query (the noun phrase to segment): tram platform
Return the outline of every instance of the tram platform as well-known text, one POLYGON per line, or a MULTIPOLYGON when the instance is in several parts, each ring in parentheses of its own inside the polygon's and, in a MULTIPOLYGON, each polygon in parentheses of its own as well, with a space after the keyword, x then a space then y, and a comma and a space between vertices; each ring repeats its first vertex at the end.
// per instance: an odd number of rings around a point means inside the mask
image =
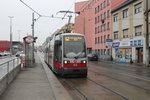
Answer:
POLYGON ((4 93, 0 96, 0 100, 72 100, 72 99, 69 94, 60 83, 57 79, 56 77, 51 71, 40 57, 36 55, 35 63, 34 67, 30 68, 29 67, 25 68, 22 68, 21 72, 19 74, 16 78, 8 87, 4 93))

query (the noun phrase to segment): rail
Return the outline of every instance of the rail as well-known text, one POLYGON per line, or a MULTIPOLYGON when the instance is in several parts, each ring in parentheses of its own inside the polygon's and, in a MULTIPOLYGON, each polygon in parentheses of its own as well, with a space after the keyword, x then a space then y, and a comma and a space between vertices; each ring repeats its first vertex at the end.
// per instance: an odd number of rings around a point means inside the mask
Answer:
POLYGON ((15 68, 21 63, 20 58, 15 58, 13 59, 12 59, 6 62, 0 64, 0 80, 2 78, 15 68))

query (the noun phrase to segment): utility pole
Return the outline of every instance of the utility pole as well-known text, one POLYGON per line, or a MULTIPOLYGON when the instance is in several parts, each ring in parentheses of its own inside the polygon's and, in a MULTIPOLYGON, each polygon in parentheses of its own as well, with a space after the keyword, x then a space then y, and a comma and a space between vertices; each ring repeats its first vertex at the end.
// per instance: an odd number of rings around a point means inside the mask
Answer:
MULTIPOLYGON (((32 13, 32 35, 34 38, 34 24, 35 20, 34 17, 34 13, 32 13)), ((33 48, 32 53, 32 58, 33 64, 35 62, 34 53, 34 41, 32 44, 32 50, 33 48)))
POLYGON ((148 19, 149 15, 148 2, 148 0, 146 0, 146 4, 145 2, 146 6, 145 16, 146 20, 145 18, 146 24, 146 34, 145 41, 146 45, 145 43, 146 54, 146 58, 145 65, 147 67, 149 67, 149 56, 150 58, 149 53, 149 17, 148 19))
POLYGON ((8 16, 10 19, 10 52, 12 56, 12 18, 15 18, 12 16, 8 16))

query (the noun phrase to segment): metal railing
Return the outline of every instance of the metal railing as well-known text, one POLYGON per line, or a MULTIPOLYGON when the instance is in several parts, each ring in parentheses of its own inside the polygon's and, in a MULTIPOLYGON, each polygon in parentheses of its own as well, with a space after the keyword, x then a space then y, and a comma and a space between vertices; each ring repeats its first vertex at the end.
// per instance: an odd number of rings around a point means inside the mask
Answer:
POLYGON ((15 58, 13 59, 12 59, 6 62, 0 64, 0 79, 3 77, 15 68, 20 64, 21 64, 21 62, 20 58, 15 58))

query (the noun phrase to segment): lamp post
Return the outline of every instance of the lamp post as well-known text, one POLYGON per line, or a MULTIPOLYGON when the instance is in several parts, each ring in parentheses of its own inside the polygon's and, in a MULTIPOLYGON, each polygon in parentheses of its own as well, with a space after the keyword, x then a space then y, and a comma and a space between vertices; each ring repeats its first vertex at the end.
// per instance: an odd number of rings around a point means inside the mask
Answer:
POLYGON ((12 18, 15 18, 12 16, 8 16, 10 19, 10 52, 12 56, 12 18))

